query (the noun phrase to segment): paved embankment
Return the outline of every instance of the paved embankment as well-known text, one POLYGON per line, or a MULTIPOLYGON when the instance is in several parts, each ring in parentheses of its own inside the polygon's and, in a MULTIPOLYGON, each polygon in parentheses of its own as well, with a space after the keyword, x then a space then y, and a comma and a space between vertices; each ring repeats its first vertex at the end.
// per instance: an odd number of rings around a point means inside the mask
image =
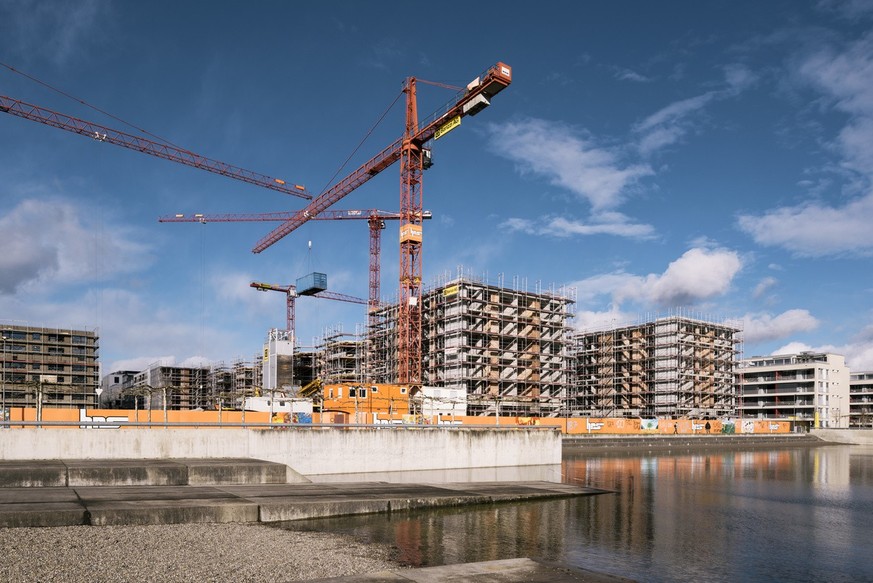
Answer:
POLYGON ((688 452, 703 449, 751 449, 789 447, 812 447, 830 445, 812 434, 744 435, 704 435, 654 436, 566 436, 563 441, 564 451, 584 452, 588 454, 609 455, 638 454, 642 452, 675 453, 688 452))
POLYGON ((407 570, 384 571, 362 575, 317 580, 313 583, 456 583, 460 582, 489 583, 634 583, 629 579, 563 565, 558 565, 526 558, 516 558, 475 563, 471 563, 407 570))
POLYGON ((87 460, 43 462, 0 462, 0 516, 0 527, 94 525, 134 525, 190 523, 273 522, 331 516, 388 512, 414 509, 568 497, 597 494, 603 490, 546 482, 411 484, 369 483, 283 483, 285 466, 253 460, 87 460))

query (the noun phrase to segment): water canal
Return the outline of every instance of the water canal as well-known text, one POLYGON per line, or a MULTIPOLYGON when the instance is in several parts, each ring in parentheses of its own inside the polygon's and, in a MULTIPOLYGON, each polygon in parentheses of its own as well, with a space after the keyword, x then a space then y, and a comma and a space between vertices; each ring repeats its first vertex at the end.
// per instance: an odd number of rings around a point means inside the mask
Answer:
MULTIPOLYGON (((565 452, 561 468, 535 469, 529 479, 545 479, 551 470, 556 480, 608 489, 615 493, 567 500, 317 520, 286 524, 292 529, 343 532, 364 540, 396 546, 398 559, 408 566, 427 566, 518 557, 535 557, 646 581, 783 581, 802 582, 873 581, 873 448, 858 446, 830 446, 748 451, 727 450, 678 455, 630 455, 611 457, 565 452)), ((458 480, 456 475, 445 474, 445 481, 458 480)), ((438 481, 431 474, 426 481, 438 481)))

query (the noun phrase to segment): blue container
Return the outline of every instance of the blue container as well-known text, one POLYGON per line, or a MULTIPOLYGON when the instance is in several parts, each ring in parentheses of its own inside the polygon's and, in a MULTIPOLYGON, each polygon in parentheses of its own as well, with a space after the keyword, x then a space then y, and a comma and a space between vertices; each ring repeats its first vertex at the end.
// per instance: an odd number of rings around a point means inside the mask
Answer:
POLYGON ((323 273, 314 272, 297 279, 296 286, 296 291, 298 295, 313 295, 318 293, 327 289, 327 276, 323 273))

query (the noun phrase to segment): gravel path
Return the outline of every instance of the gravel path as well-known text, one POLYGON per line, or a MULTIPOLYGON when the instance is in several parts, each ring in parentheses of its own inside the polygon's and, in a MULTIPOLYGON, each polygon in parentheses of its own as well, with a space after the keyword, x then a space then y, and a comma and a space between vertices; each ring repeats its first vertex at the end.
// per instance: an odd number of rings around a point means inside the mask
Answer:
POLYGON ((0 582, 36 582, 91 583, 103 581, 142 581, 215 583, 226 582, 266 582, 275 583, 358 574, 398 568, 391 560, 391 549, 385 545, 363 544, 349 537, 332 534, 290 531, 256 524, 186 524, 186 525, 24 528, 0 529, 0 582))

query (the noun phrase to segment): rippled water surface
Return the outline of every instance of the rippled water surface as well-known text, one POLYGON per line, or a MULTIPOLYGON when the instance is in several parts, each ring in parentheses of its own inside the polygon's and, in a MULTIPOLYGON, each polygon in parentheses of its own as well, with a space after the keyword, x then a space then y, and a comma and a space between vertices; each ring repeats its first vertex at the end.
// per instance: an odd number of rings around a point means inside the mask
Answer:
MULTIPOLYGON (((873 581, 873 448, 852 445, 760 451, 708 451, 694 454, 609 457, 587 457, 583 454, 566 453, 561 468, 552 468, 556 480, 614 490, 604 495, 553 501, 307 521, 287 524, 294 529, 341 531, 368 540, 395 545, 401 562, 415 567, 528 556, 563 562, 584 568, 626 576, 641 581, 873 581)), ((529 478, 514 473, 510 479, 544 479, 550 472, 537 467, 529 478)), ((447 473, 446 481, 458 479, 447 473)))

